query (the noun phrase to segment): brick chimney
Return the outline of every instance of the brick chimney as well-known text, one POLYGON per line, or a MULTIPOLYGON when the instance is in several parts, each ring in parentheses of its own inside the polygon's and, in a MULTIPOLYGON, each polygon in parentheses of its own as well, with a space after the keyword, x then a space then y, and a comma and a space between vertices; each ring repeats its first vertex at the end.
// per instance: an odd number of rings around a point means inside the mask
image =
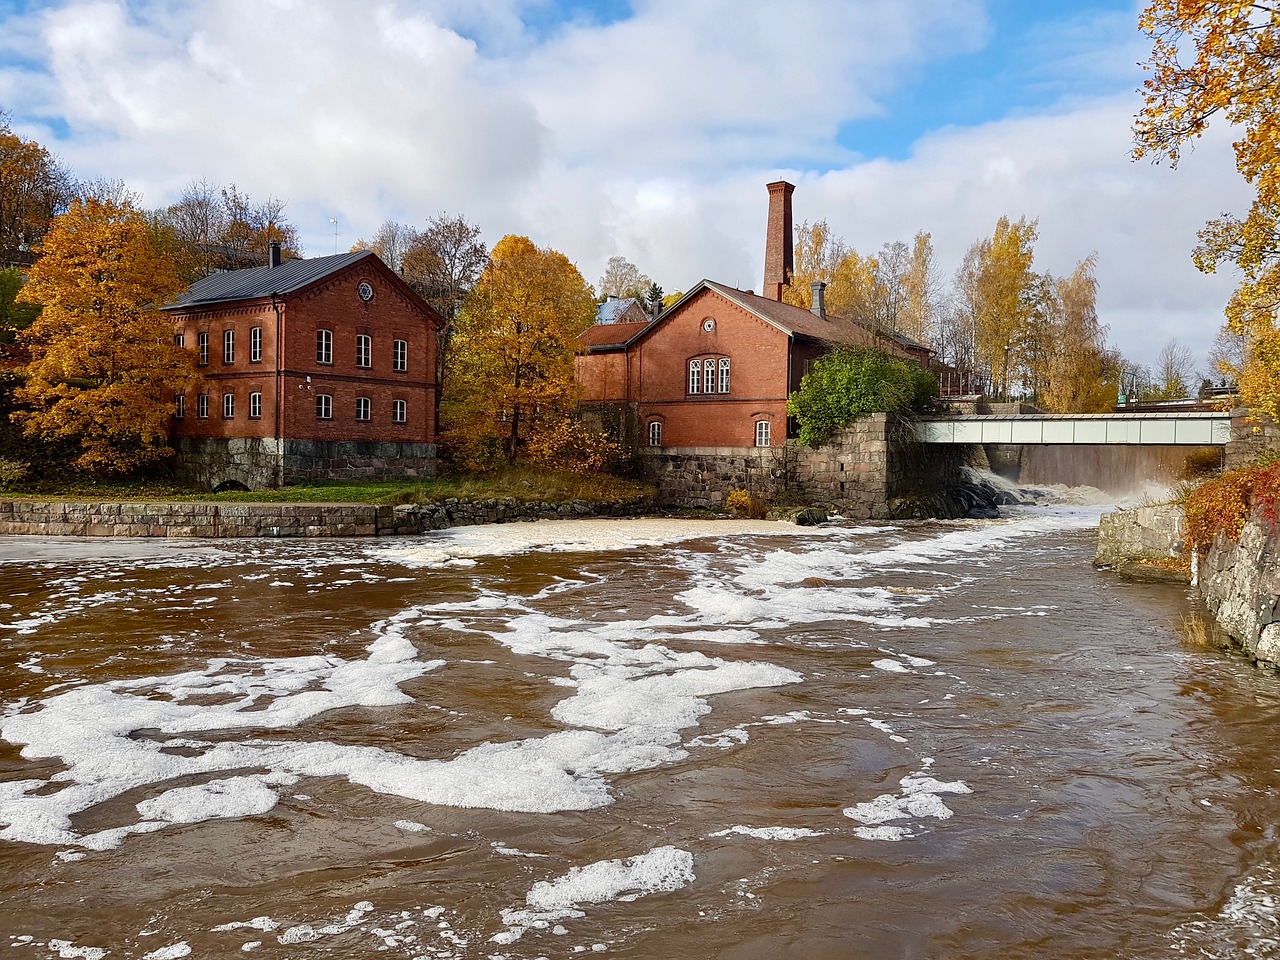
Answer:
POLYGON ((825 300, 825 290, 827 283, 820 281, 815 281, 810 284, 812 297, 811 312, 814 315, 822 319, 826 319, 825 300))
POLYGON ((781 302, 784 287, 789 286, 794 269, 791 195, 796 187, 787 181, 776 181, 766 185, 770 195, 766 245, 763 290, 763 296, 781 302))

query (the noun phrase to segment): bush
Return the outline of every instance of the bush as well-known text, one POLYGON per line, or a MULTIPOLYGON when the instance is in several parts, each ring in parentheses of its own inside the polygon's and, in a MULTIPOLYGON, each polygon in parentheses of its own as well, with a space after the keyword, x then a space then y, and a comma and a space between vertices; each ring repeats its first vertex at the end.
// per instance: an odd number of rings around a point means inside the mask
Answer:
POLYGON ((725 508, 736 516, 754 519, 764 519, 767 514, 767 506, 762 500, 758 500, 745 490, 735 488, 725 498, 725 508))
POLYGON ((611 464, 618 456, 619 448, 606 434, 592 429, 576 419, 568 417, 538 428, 538 432, 528 441, 527 450, 531 462, 540 466, 584 472, 599 471, 611 464))
POLYGON ((30 472, 27 464, 11 459, 0 457, 0 492, 10 492, 18 489, 29 476, 30 472))
POLYGON ((799 389, 788 398, 788 413, 797 418, 799 425, 799 440, 807 446, 819 446, 828 441, 834 433, 858 417, 874 413, 905 413, 926 411, 938 389, 933 376, 914 363, 896 358, 877 350, 841 348, 826 355, 816 362, 811 373, 804 375, 799 389))
POLYGON ((1190 492, 1185 501, 1184 508, 1187 525, 1187 540, 1193 549, 1205 550, 1220 532, 1233 540, 1237 537, 1252 513, 1275 526, 1280 518, 1280 461, 1266 464, 1255 463, 1227 472, 1204 483, 1190 492))

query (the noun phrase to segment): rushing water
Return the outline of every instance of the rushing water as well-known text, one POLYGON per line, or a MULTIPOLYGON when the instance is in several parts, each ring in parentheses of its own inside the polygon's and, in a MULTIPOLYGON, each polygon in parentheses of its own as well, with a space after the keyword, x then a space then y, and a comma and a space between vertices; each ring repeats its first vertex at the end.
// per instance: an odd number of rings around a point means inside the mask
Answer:
POLYGON ((808 529, 772 524, 577 521, 465 529, 398 541, 179 542, 0 540, 0 951, 19 957, 291 957, 554 958, 596 953, 631 958, 1129 958, 1278 956, 1279 682, 1223 651, 1186 646, 1174 628, 1191 607, 1181 588, 1128 584, 1090 568, 1096 508, 1023 508, 1000 522, 808 529))

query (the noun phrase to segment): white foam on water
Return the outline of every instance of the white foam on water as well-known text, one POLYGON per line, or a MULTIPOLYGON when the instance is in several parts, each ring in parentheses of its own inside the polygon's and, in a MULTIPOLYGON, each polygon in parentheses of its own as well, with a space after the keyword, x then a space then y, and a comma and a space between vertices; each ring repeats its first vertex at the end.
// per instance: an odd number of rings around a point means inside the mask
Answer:
MULTIPOLYGON (((953 812, 940 798, 941 794, 968 795, 973 791, 962 781, 943 782, 924 773, 932 764, 931 758, 924 758, 924 770, 904 776, 899 782, 902 789, 900 794, 883 794, 871 800, 843 809, 843 815, 870 828, 876 828, 895 820, 932 818, 945 820, 953 817, 953 812)), ((910 834, 903 827, 904 833, 890 836, 896 831, 875 831, 855 830, 856 834, 865 839, 902 839, 910 834)))
POLYGON ((1240 957, 1269 958, 1280 956, 1280 874, 1274 866, 1265 863, 1254 869, 1237 883, 1226 903, 1214 914, 1187 921, 1170 932, 1169 941, 1175 956, 1199 958, 1206 960, 1235 960, 1240 957))
POLYGON ((178 960, 191 954, 192 950, 187 942, 179 942, 145 954, 142 960, 178 960))
POLYGON ((230 931, 240 929, 252 929, 264 932, 272 932, 280 927, 281 923, 266 915, 246 921, 235 921, 222 924, 209 928, 215 932, 230 931))
POLYGON ((432 828, 426 825, 414 821, 402 820, 398 820, 392 825, 403 831, 411 833, 420 833, 431 832, 432 828))
POLYGON ((546 929, 559 920, 585 916, 581 906, 612 901, 631 901, 651 894, 678 890, 693 882, 693 854, 673 846, 662 846, 631 858, 601 861, 572 869, 560 878, 536 883, 526 896, 526 907, 522 909, 503 909, 502 918, 508 929, 491 937, 491 942, 508 944, 517 940, 530 928, 546 929))
POLYGON ((108 949, 96 947, 76 947, 74 942, 60 939, 49 939, 48 944, 48 949, 57 951, 57 957, 61 960, 102 960, 108 953, 108 949))
POLYGON ((807 838, 824 836, 826 832, 805 828, 773 827, 751 827, 738 825, 727 829, 710 833, 708 837, 721 837, 735 835, 746 836, 755 839, 783 841, 790 841, 807 838))
POLYGON ((812 537, 826 535, 830 528, 802 527, 782 521, 664 519, 660 518, 543 520, 529 522, 461 527, 438 531, 388 546, 373 548, 373 556, 378 560, 395 562, 407 566, 437 567, 454 561, 516 554, 534 550, 561 552, 605 552, 672 544, 690 540, 755 535, 812 537))
POLYGON ((899 673, 911 673, 910 668, 898 660, 888 659, 875 660, 871 665, 875 668, 886 672, 899 673))

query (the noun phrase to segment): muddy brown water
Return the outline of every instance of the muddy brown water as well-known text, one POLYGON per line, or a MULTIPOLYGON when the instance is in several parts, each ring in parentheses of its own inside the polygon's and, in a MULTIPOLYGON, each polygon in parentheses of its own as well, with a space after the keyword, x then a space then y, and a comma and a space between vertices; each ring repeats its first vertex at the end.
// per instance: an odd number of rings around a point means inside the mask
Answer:
POLYGON ((1280 682, 1225 651, 1186 645, 1174 628, 1192 608, 1182 588, 1124 583, 1093 569, 1090 512, 1059 509, 991 523, 717 534, 681 540, 642 521, 602 525, 574 550, 530 548, 516 531, 473 530, 393 542, 86 543, 7 539, 0 547, 0 946, 12 957, 511 957, 926 958, 1280 957, 1276 919, 1280 682), (494 767, 486 745, 520 745, 518 760, 494 767))

